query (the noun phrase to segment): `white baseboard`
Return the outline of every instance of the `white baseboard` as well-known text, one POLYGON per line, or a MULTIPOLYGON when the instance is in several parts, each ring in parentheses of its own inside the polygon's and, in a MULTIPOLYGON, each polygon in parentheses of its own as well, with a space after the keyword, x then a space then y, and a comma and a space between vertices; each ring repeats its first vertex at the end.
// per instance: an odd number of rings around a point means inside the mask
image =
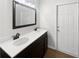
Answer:
POLYGON ((59 51, 67 54, 75 57, 79 57, 78 56, 65 51, 63 51, 59 49, 56 49, 59 51))
POLYGON ((79 57, 79 56, 75 55, 72 54, 64 51, 58 49, 50 45, 48 45, 48 49, 49 48, 62 52, 75 57, 79 57))

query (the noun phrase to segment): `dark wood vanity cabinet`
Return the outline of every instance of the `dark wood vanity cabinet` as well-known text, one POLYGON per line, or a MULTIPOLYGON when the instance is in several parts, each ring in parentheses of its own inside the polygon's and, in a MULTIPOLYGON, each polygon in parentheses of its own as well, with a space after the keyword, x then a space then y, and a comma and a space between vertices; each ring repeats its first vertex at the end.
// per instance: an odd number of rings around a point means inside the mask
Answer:
MULTIPOLYGON (((30 45, 27 47, 13 58, 43 58, 46 52, 48 43, 47 44, 48 40, 47 42, 48 37, 47 36, 47 32, 45 33, 35 41, 30 45)), ((1 56, 2 58, 6 58, 9 57, 8 54, 7 54, 3 51, 2 50, 1 56), (6 55, 7 55, 7 56, 6 57, 6 55)))
POLYGON ((1 47, 0 49, 0 59, 1 57, 1 47))

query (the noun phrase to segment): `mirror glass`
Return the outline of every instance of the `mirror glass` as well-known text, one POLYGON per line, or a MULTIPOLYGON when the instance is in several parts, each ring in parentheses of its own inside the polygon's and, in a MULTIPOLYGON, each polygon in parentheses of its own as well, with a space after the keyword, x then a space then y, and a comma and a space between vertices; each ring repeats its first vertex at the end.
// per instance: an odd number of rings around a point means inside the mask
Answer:
POLYGON ((14 12, 12 13, 14 13, 13 17, 14 15, 13 19, 14 17, 13 22, 13 29, 18 28, 29 26, 36 25, 36 9, 34 8, 21 3, 14 1, 14 10, 13 8, 14 12))

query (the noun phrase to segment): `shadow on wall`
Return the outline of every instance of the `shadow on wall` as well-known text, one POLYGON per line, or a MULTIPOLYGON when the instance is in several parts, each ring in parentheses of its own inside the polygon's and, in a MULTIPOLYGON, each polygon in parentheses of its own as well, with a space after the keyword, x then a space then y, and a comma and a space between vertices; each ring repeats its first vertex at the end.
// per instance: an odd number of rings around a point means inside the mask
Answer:
POLYGON ((48 47, 51 48, 55 48, 55 42, 53 37, 50 32, 49 34, 48 32, 48 47), (52 46, 51 47, 51 45, 52 45, 52 46))

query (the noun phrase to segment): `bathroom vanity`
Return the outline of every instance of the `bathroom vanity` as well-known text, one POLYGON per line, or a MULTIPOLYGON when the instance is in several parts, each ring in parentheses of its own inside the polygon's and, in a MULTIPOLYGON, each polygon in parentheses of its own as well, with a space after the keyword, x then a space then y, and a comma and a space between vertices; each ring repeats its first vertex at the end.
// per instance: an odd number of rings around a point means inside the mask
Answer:
POLYGON ((47 49, 47 43, 48 45, 47 41, 48 37, 47 36, 47 30, 41 29, 36 31, 30 32, 30 33, 25 35, 21 37, 21 39, 14 40, 10 40, 5 42, 2 44, 1 45, 0 51, 1 53, 1 58, 40 58, 44 57, 45 54, 47 49), (24 39, 23 38, 25 38, 26 36, 26 40, 24 39), (22 39, 24 40, 22 43, 22 39), (27 40, 27 38, 28 38, 28 39, 27 40), (21 40, 21 41, 20 42, 20 40, 21 40), (25 43, 25 41, 26 41, 26 42, 25 43), (19 42, 19 43, 18 44, 18 42, 19 42))

